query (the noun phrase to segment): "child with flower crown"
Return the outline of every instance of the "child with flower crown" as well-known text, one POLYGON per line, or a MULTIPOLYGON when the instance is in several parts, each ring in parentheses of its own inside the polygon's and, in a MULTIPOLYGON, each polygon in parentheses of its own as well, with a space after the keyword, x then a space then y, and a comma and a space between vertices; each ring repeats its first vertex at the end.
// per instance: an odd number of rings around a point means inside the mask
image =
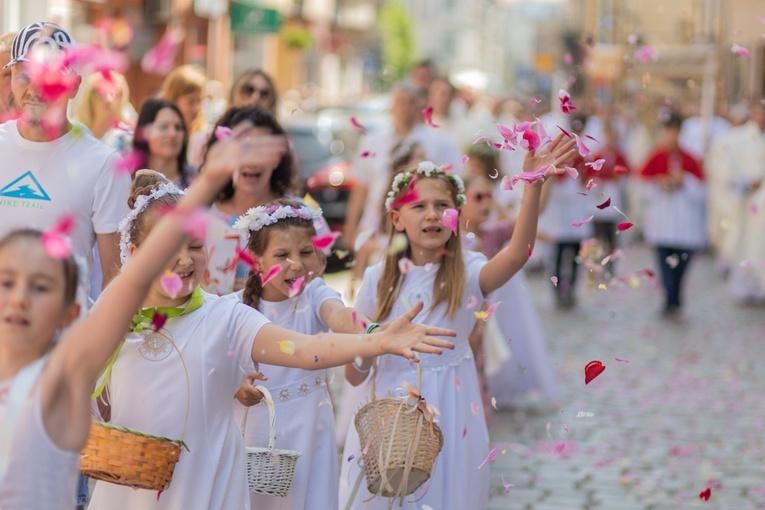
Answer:
MULTIPOLYGON (((343 334, 307 335, 290 331, 273 324, 259 312, 235 300, 206 294, 199 286, 206 268, 207 254, 204 241, 197 233, 176 254, 162 278, 155 280, 123 343, 110 361, 105 373, 112 423, 162 436, 182 439, 188 447, 175 467, 171 486, 160 494, 102 482, 97 483, 89 509, 94 510, 114 510, 203 508, 207 510, 250 509, 250 503, 246 478, 244 441, 231 406, 231 398, 240 386, 244 369, 258 362, 309 369, 321 369, 351 362, 357 356, 377 355, 386 352, 412 357, 412 349, 435 354, 451 344, 426 335, 451 333, 446 329, 424 327, 410 323, 421 307, 417 305, 384 332, 373 332, 365 336, 343 334)), ((141 254, 144 240, 156 222, 156 214, 172 209, 184 193, 155 172, 145 172, 136 177, 132 194, 132 211, 121 225, 122 255, 128 268, 133 263, 130 259, 141 254)))
MULTIPOLYGON (((331 237, 317 238, 314 223, 322 219, 321 210, 311 208, 299 202, 283 199, 250 210, 238 219, 235 226, 248 241, 247 246, 259 266, 257 271, 251 270, 243 292, 231 295, 259 311, 276 325, 302 334, 314 334, 330 331, 348 333, 362 333, 377 326, 344 304, 339 293, 327 286, 321 278, 315 277, 323 271, 324 255, 330 249, 331 237)), ((327 384, 327 370, 309 370, 260 364, 259 370, 269 378, 264 384, 272 392, 277 418, 277 443, 280 448, 297 451, 302 454, 296 466, 292 484, 286 497, 279 498, 268 495, 250 494, 251 508, 277 510, 329 509, 338 507, 337 484, 337 449, 335 437, 335 422, 327 384)), ((267 446, 269 430, 269 412, 263 405, 249 409, 245 432, 245 443, 249 446, 267 446)), ((250 405, 256 400, 248 396, 248 380, 236 395, 241 404, 250 405)))
MULTIPOLYGON (((356 302, 356 308, 378 322, 402 313, 411 302, 425 302, 426 312, 416 320, 454 329, 457 333, 455 349, 441 357, 422 355, 420 359, 422 374, 421 395, 441 412, 440 426, 444 435, 444 444, 429 481, 403 505, 412 510, 428 506, 435 509, 463 509, 480 510, 486 507, 489 490, 489 441, 474 362, 468 339, 477 317, 475 306, 503 284, 524 265, 533 246, 544 178, 526 185, 515 230, 510 244, 490 260, 477 253, 462 251, 458 222, 459 208, 465 201, 463 181, 430 162, 423 162, 414 171, 402 173, 394 179, 386 204, 391 220, 390 243, 395 244, 394 235, 406 236, 406 249, 388 253, 385 262, 366 269, 356 302)), ((361 469, 357 462, 346 459, 361 456, 358 434, 352 427, 347 437, 341 470, 340 498, 343 505, 352 498, 352 509, 387 509, 389 501, 369 493, 364 482, 356 493, 351 492, 361 469)), ((415 366, 388 356, 379 356, 373 374, 377 397, 404 397, 403 382, 413 385, 417 377, 415 366)), ((562 172, 558 167, 575 154, 573 141, 563 142, 560 135, 548 147, 529 152, 524 161, 524 170, 531 172, 547 168, 547 175, 562 172)), ((372 366, 372 359, 364 359, 360 369, 367 370, 372 366)))

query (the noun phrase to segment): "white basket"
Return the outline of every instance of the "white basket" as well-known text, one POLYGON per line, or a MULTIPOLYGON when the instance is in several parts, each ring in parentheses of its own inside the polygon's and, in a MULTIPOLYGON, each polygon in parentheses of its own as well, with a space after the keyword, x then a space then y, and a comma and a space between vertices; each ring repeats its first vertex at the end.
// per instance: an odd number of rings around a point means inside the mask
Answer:
MULTIPOLYGON (((264 402, 268 405, 270 421, 269 444, 267 448, 257 447, 246 447, 247 463, 247 479, 250 492, 285 497, 290 489, 297 460, 302 454, 296 451, 276 449, 276 429, 275 406, 268 389, 261 385, 255 387, 265 395, 264 402)), ((248 410, 245 410, 241 426, 243 432, 245 428, 248 410)))

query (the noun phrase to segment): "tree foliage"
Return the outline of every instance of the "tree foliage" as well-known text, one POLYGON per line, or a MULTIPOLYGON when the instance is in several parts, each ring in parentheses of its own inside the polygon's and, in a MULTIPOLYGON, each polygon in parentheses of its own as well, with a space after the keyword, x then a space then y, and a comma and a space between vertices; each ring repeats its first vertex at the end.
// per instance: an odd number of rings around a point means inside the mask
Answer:
POLYGON ((407 8, 398 0, 386 0, 379 10, 378 15, 378 23, 382 44, 382 60, 385 67, 392 69, 394 74, 393 79, 397 80, 403 78, 412 62, 414 54, 414 44, 413 23, 407 8))

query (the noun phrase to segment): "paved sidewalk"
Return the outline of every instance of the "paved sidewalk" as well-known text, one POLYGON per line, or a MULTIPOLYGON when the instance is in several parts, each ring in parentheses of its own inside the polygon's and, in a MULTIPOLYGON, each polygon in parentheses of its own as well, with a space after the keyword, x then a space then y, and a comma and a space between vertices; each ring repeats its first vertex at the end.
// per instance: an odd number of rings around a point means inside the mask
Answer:
MULTIPOLYGON (((694 258, 687 276, 685 316, 680 320, 660 319, 661 290, 642 277, 640 287, 580 288, 578 307, 569 313, 554 310, 551 283, 545 276, 529 276, 530 293, 543 319, 545 332, 563 395, 561 409, 549 412, 501 411, 491 429, 492 446, 499 450, 492 466, 492 489, 490 508, 528 510, 661 510, 693 508, 744 510, 765 508, 765 308, 745 308, 732 303, 710 257, 702 255, 694 258), (607 369, 588 385, 583 384, 583 367, 591 360, 601 360, 607 369), (708 501, 700 500, 699 493, 709 487, 712 495, 708 501), (512 486, 506 494, 501 477, 512 486)), ((625 257, 617 263, 620 274, 654 266, 652 251, 640 246, 624 249, 625 257)))

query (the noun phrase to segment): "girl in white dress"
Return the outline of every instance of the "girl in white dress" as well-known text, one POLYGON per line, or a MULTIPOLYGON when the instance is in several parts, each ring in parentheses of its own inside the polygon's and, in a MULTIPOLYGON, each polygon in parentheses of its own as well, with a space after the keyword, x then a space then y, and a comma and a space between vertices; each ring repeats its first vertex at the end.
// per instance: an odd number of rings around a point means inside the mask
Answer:
MULTIPOLYGON (((316 233, 313 222, 321 220, 321 212, 296 201, 280 200, 250 210, 237 221, 236 226, 245 238, 249 235, 248 248, 267 275, 273 266, 281 267, 278 273, 264 285, 259 274, 251 271, 243 292, 237 296, 246 304, 258 310, 275 324, 295 332, 313 334, 329 331, 349 333, 364 333, 369 320, 345 306, 339 293, 314 276, 321 273, 324 257, 314 244, 316 233), (300 284, 299 277, 308 284, 300 284)), ((338 507, 337 484, 337 449, 333 411, 327 387, 327 371, 289 368, 260 364, 259 370, 269 379, 265 384, 273 396, 277 418, 277 444, 279 448, 299 451, 302 455, 297 463, 292 484, 286 497, 250 494, 251 507, 266 510, 323 510, 338 507)), ((245 432, 245 444, 263 447, 268 444, 269 414, 266 406, 256 406, 249 410, 245 432)), ((237 395, 241 404, 248 405, 253 402, 243 397, 247 388, 242 388, 237 395)), ((248 380, 244 386, 252 386, 248 380)))
MULTIPOLYGON (((232 398, 240 385, 245 367, 262 360, 271 364, 309 369, 321 369, 351 362, 357 356, 377 355, 387 352, 413 357, 412 349, 428 352, 438 352, 451 344, 426 335, 442 334, 448 330, 409 324, 422 307, 416 306, 384 331, 365 336, 332 334, 313 336, 292 332, 272 324, 260 313, 234 299, 228 299, 204 293, 199 287, 208 263, 203 239, 192 238, 176 255, 163 278, 155 280, 123 344, 106 369, 111 423, 159 435, 183 439, 188 447, 175 467, 172 481, 168 489, 159 493, 102 482, 97 483, 89 509, 94 510, 204 509, 209 510, 250 509, 246 478, 244 441, 232 408, 232 398)), ((134 181, 134 208, 121 226, 123 258, 128 259, 141 253, 146 234, 151 231, 156 213, 172 209, 182 195, 180 190, 154 172, 134 181)))
POLYGON ((238 136, 226 141, 211 154, 207 174, 196 181, 185 197, 177 204, 176 211, 158 220, 132 265, 112 282, 90 314, 74 325, 56 342, 60 330, 69 327, 80 313, 75 298, 78 276, 77 266, 71 256, 52 258, 42 243, 58 238, 54 231, 45 235, 31 229, 13 232, 0 241, 0 384, 8 393, 0 391, 0 507, 6 510, 69 510, 73 507, 81 448, 85 446, 91 426, 90 395, 99 371, 118 345, 131 318, 153 282, 186 239, 183 226, 190 212, 209 203, 233 174, 235 167, 232 163, 245 157, 254 164, 265 163, 284 150, 285 142, 263 138, 256 142, 247 141, 254 150, 242 152, 244 140, 238 136))
MULTIPOLYGON (((543 179, 526 186, 514 235, 509 245, 488 262, 482 255, 471 252, 463 254, 455 210, 465 202, 464 187, 460 178, 444 172, 432 162, 423 162, 414 171, 401 174, 394 180, 386 205, 390 213, 392 228, 390 234, 391 244, 396 233, 403 233, 408 241, 405 249, 387 255, 385 262, 368 268, 364 276, 355 307, 378 322, 406 310, 408 303, 423 301, 428 310, 416 320, 446 326, 457 331, 456 349, 440 357, 422 355, 422 396, 443 414, 439 423, 444 435, 444 445, 430 479, 423 488, 405 500, 404 507, 411 510, 428 506, 434 509, 485 509, 488 500, 490 467, 482 464, 489 453, 489 439, 473 356, 467 339, 476 321, 474 303, 479 303, 503 284, 525 264, 528 250, 534 243, 543 179)), ((403 382, 414 385, 417 377, 415 368, 407 362, 384 356, 378 358, 374 375, 377 399, 387 396, 404 397, 403 382)), ((356 428, 350 428, 342 460, 340 486, 341 509, 345 507, 361 469, 357 460, 362 456, 356 428)), ((573 141, 563 143, 560 136, 546 148, 528 154, 524 161, 524 171, 537 171, 546 166, 561 164, 574 155, 573 141)), ((390 500, 373 497, 363 483, 353 499, 352 508, 387 509, 390 500)), ((372 359, 365 359, 357 372, 359 380, 372 365, 372 359)), ((553 173, 564 170, 550 166, 548 172, 553 173)))

